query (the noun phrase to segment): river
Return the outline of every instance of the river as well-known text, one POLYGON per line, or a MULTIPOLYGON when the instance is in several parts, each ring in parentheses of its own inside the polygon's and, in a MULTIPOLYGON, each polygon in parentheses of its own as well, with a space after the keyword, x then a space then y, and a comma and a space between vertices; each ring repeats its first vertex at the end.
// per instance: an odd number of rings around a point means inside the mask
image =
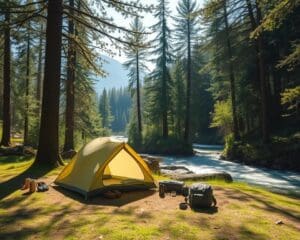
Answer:
POLYGON ((196 173, 205 173, 219 171, 223 171, 228 172, 232 176, 234 181, 246 182, 246 183, 263 186, 271 189, 272 190, 284 192, 292 192, 300 194, 300 174, 295 172, 289 171, 272 170, 264 168, 244 165, 239 163, 222 160, 219 160, 220 154, 224 147, 217 145, 208 145, 194 144, 193 146, 196 153, 194 156, 189 157, 185 157, 163 156, 163 164, 168 165, 180 165, 184 166, 188 168, 196 173))

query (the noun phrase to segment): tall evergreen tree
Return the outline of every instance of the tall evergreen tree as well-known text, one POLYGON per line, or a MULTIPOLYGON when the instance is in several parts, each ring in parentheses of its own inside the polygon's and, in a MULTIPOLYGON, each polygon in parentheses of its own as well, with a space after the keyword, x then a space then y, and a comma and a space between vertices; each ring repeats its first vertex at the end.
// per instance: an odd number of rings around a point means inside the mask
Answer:
POLYGON ((27 40, 26 53, 26 71, 25 90, 25 102, 24 121, 24 131, 23 144, 26 145, 28 144, 29 139, 29 106, 30 90, 31 70, 31 47, 30 24, 30 20, 27 24, 27 32, 26 36, 27 40))
POLYGON ((135 96, 136 100, 135 104, 136 104, 137 125, 139 138, 141 139, 142 133, 142 124, 141 101, 141 96, 140 92, 141 82, 141 74, 146 70, 146 66, 144 65, 143 61, 145 61, 146 53, 143 47, 145 40, 145 30, 141 22, 137 16, 131 24, 130 28, 135 34, 127 36, 127 41, 133 44, 126 49, 126 54, 127 60, 124 65, 129 71, 128 75, 129 79, 129 88, 132 93, 132 97, 135 96))
POLYGON ((226 0, 224 0, 222 6, 223 4, 223 10, 225 26, 225 31, 227 47, 228 59, 228 67, 230 82, 231 102, 232 109, 233 125, 233 134, 234 140, 239 140, 238 120, 237 117, 237 109, 235 89, 236 89, 235 78, 233 64, 233 59, 232 44, 230 38, 230 32, 228 18, 227 7, 228 9, 226 0))
POLYGON ((186 98, 185 121, 185 127, 184 138, 186 142, 190 142, 190 118, 191 112, 190 113, 191 92, 192 62, 192 54, 191 56, 193 46, 197 40, 197 37, 199 29, 197 26, 198 22, 197 21, 197 14, 198 10, 197 8, 196 1, 192 0, 183 0, 179 2, 177 8, 178 16, 175 18, 176 22, 175 28, 176 30, 176 41, 177 49, 179 53, 186 57, 186 98))
MULTIPOLYGON (((76 53, 74 40, 75 36, 75 31, 74 20, 71 18, 69 18, 68 23, 68 32, 69 36, 68 41, 67 64, 66 95, 66 100, 65 123, 65 130, 64 151, 68 151, 74 149, 74 118, 75 96, 75 79, 76 57, 76 53)), ((74 0, 69 1, 70 10, 69 8, 70 14, 71 15, 75 14, 73 10, 75 6, 74 0)))
POLYGON ((62 0, 48 0, 48 7, 47 24, 46 33, 46 42, 45 65, 43 87, 43 91, 42 106, 40 127, 38 151, 35 162, 39 164, 45 164, 55 166, 59 165, 61 161, 59 153, 59 135, 58 131, 59 123, 59 99, 61 67, 61 57, 62 35, 62 17, 63 11, 62 0))
POLYGON ((156 57, 154 61, 156 62, 155 68, 151 73, 148 78, 147 94, 148 96, 147 104, 150 111, 149 115, 150 119, 153 119, 155 123, 159 122, 159 126, 162 126, 162 134, 161 132, 163 138, 168 138, 169 133, 168 122, 168 116, 170 109, 171 87, 172 83, 168 67, 171 61, 170 46, 169 47, 170 35, 170 29, 168 28, 167 21, 170 12, 168 8, 168 1, 164 0, 159 0, 158 6, 156 7, 154 15, 158 20, 156 24, 151 27, 156 32, 156 36, 153 42, 153 49, 152 54, 156 57))

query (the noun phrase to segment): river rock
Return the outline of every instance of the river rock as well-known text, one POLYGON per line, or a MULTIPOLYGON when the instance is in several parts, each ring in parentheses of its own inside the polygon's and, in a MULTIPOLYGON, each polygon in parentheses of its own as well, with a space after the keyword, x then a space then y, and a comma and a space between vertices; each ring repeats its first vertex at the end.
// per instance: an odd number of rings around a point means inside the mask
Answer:
POLYGON ((195 181, 212 180, 216 180, 216 179, 220 180, 224 180, 226 182, 232 182, 233 180, 230 174, 226 172, 214 172, 210 173, 206 173, 194 174, 195 173, 189 174, 183 174, 173 175, 172 178, 182 181, 186 181, 190 180, 195 181))
POLYGON ((156 156, 152 156, 144 154, 139 155, 142 157, 147 164, 151 171, 155 173, 160 173, 160 163, 162 160, 162 158, 156 156))
POLYGON ((180 175, 192 174, 195 173, 191 171, 187 168, 183 166, 172 165, 170 166, 163 166, 160 168, 161 172, 161 174, 172 177, 180 175))

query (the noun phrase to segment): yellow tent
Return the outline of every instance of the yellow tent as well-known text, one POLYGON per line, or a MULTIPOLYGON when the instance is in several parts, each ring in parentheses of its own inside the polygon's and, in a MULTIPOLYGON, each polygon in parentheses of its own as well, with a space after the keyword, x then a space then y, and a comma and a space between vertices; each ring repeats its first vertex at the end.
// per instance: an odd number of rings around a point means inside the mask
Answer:
POLYGON ((146 189, 155 187, 154 180, 148 167, 144 160, 127 144, 110 137, 96 138, 84 146, 82 148, 73 158, 68 165, 64 168, 55 181, 56 184, 66 188, 80 193, 87 197, 103 191, 114 189, 146 189))

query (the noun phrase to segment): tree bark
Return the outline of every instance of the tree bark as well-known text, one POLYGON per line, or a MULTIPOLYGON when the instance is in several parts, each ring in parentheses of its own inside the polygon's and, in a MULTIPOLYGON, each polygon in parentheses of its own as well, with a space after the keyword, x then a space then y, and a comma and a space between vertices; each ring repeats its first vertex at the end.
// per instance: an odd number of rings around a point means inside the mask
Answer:
MULTIPOLYGON (((69 19, 68 27, 69 35, 68 46, 67 69, 66 92, 66 101, 65 124, 65 134, 64 151, 74 150, 74 117, 75 97, 75 85, 74 87, 75 79, 76 57, 76 53, 74 41, 71 39, 75 36, 74 23, 72 19, 69 19)), ((69 4, 71 8, 70 13, 72 16, 74 13, 73 9, 74 7, 74 0, 69 0, 69 4)))
POLYGON ((137 49, 136 58, 136 67, 137 73, 136 71, 137 76, 136 87, 137 106, 138 125, 138 129, 140 137, 141 137, 142 133, 142 122, 141 111, 140 94, 140 84, 139 67, 139 52, 137 49))
MULTIPOLYGON (((268 143, 270 139, 269 125, 268 104, 268 96, 266 78, 265 73, 265 69, 264 52, 263 54, 264 48, 263 37, 262 32, 257 39, 258 45, 258 51, 259 49, 258 57, 260 73, 260 83, 261 97, 261 101, 262 107, 261 105, 262 117, 262 137, 263 143, 268 143)), ((257 15, 257 22, 260 23, 262 19, 260 7, 256 1, 257 15)))
POLYGON ((11 53, 10 32, 10 25, 9 27, 10 19, 10 13, 7 11, 5 14, 5 21, 7 25, 5 26, 4 35, 4 55, 3 76, 3 118, 2 133, 2 137, 0 145, 7 146, 11 145, 10 144, 11 116, 10 96, 11 82, 11 77, 10 73, 11 69, 10 66, 11 62, 11 53))
POLYGON ((30 31, 28 28, 27 36, 27 40, 26 59, 26 71, 25 90, 25 102, 24 121, 24 134, 23 141, 24 146, 27 145, 28 145, 28 133, 29 115, 29 94, 30 76, 30 35, 29 31, 30 31))
POLYGON ((39 139, 37 155, 35 161, 36 164, 43 164, 53 166, 58 166, 62 161, 59 155, 59 135, 58 131, 59 123, 59 104, 60 82, 61 67, 62 23, 62 0, 49 0, 48 3, 47 30, 46 28, 46 43, 45 64, 44 77, 43 92, 41 116, 39 139))
MULTIPOLYGON (((261 110, 260 121, 262 133, 262 139, 264 143, 268 142, 270 137, 268 116, 267 95, 268 97, 267 91, 265 75, 265 65, 263 53, 264 46, 262 32, 255 41, 256 61, 256 66, 257 64, 259 82, 261 105, 261 110)), ((246 0, 246 2, 248 10, 248 14, 250 19, 252 31, 254 31, 262 19, 261 12, 257 1, 255 1, 256 8, 257 14, 257 19, 255 19, 253 11, 253 8, 251 3, 250 0, 246 0)))
POLYGON ((42 85, 42 63, 43 41, 43 24, 41 24, 40 27, 40 32, 39 42, 38 57, 38 61, 37 78, 37 85, 36 94, 36 98, 38 105, 38 112, 40 116, 41 97, 42 85))
POLYGON ((224 1, 224 7, 223 5, 224 11, 224 19, 225 23, 226 39, 227 47, 229 62, 229 70, 230 81, 231 101, 232 105, 233 125, 233 132, 234 140, 239 140, 240 138, 238 124, 237 116, 236 103, 235 84, 235 79, 233 67, 233 57, 231 43, 229 33, 229 26, 228 21, 227 8, 226 1, 224 1))

